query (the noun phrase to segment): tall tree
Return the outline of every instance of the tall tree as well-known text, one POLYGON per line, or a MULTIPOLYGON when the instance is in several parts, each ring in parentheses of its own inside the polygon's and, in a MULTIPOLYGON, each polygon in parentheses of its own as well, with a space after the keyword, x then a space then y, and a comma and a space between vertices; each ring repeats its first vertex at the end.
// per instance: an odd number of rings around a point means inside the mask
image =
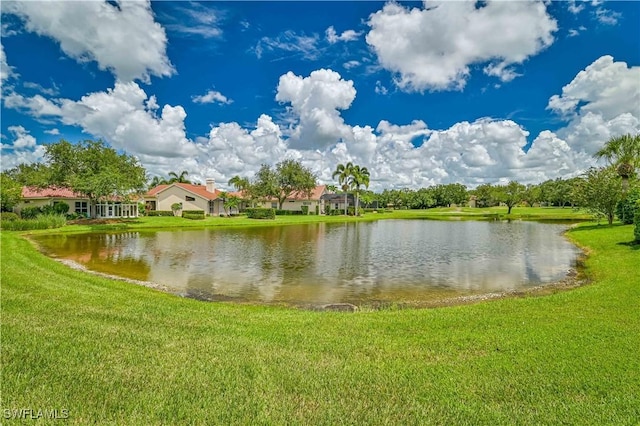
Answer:
POLYGON ((506 186, 497 186, 497 198, 502 202, 508 207, 508 214, 510 214, 513 207, 522 201, 526 188, 525 186, 515 181, 510 181, 506 186))
POLYGON ((629 179, 636 175, 636 169, 640 168, 640 133, 634 136, 629 134, 612 138, 598 151, 593 155, 597 158, 605 158, 611 165, 615 166, 618 174, 622 179, 623 189, 626 193, 629 187, 629 179))
POLYGON ((228 184, 232 186, 238 191, 244 191, 248 190, 250 186, 250 183, 249 179, 237 175, 233 177, 228 181, 228 184))
POLYGON ((348 191, 350 186, 349 181, 353 165, 351 162, 344 164, 337 164, 336 169, 332 174, 332 178, 338 178, 338 182, 345 194, 345 215, 347 215, 347 211, 348 199, 347 201, 348 191))
POLYGON ((5 172, 0 173, 0 211, 6 211, 10 212, 13 211, 13 207, 19 203, 22 197, 22 185, 5 172))
POLYGON ((279 209, 282 209, 284 202, 293 194, 310 196, 316 186, 316 177, 310 170, 297 161, 288 159, 276 164, 275 171, 271 167, 263 164, 257 174, 252 185, 252 190, 258 197, 267 198, 276 198, 278 201, 279 209))
POLYGON ((37 186, 43 187, 52 186, 66 187, 87 197, 90 201, 92 214, 95 215, 95 205, 97 201, 109 199, 114 196, 128 198, 135 193, 144 191, 146 184, 146 178, 145 169, 141 166, 136 158, 125 153, 120 153, 100 141, 87 140, 75 144, 62 140, 56 143, 45 145, 44 166, 37 186))
POLYGON ((350 176, 348 180, 350 185, 353 189, 356 195, 355 212, 354 210, 355 216, 358 216, 358 212, 360 189, 361 186, 368 188, 370 181, 370 173, 366 167, 362 167, 358 165, 353 165, 350 176))
POLYGON ((623 193, 622 183, 618 178, 618 174, 614 166, 598 169, 592 168, 585 173, 583 179, 575 183, 577 186, 575 192, 579 198, 579 204, 598 216, 603 216, 607 218, 609 224, 612 225, 618 202, 622 199, 623 193))
POLYGON ((317 179, 311 170, 303 166, 300 162, 289 159, 281 162, 276 165, 276 172, 279 192, 278 197, 279 207, 281 210, 285 200, 295 193, 299 195, 305 195, 308 199, 317 185, 317 179))
POLYGON ((193 183, 186 177, 189 175, 188 171, 184 170, 178 174, 178 173, 172 171, 168 173, 169 179, 168 183, 189 183, 187 184, 193 183))

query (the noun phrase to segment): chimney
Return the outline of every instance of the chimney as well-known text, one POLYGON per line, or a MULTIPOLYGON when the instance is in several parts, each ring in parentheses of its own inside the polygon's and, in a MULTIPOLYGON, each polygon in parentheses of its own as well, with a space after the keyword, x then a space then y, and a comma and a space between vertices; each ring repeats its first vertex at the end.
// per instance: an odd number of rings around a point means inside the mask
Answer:
POLYGON ((211 193, 215 193, 215 180, 212 178, 207 178, 205 182, 206 182, 206 190, 211 193))

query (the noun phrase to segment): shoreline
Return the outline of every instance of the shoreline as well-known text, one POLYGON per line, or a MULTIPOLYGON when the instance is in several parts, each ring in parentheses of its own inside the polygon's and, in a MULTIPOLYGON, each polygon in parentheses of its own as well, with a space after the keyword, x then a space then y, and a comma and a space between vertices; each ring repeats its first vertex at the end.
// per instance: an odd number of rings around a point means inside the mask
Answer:
POLYGON ((576 260, 576 265, 567 271, 566 276, 560 280, 522 289, 483 293, 421 301, 374 301, 357 304, 350 302, 310 303, 306 302, 277 302, 273 303, 236 299, 230 296, 189 292, 181 293, 164 285, 150 281, 134 279, 92 270, 73 260, 48 256, 37 248, 37 244, 32 240, 27 238, 35 247, 37 251, 46 257, 74 270, 100 277, 145 287, 182 298, 212 303, 219 302, 243 305, 268 306, 274 306, 313 311, 336 311, 345 312, 368 311, 381 311, 391 309, 429 309, 467 305, 494 300, 527 297, 532 296, 536 297, 549 295, 578 288, 589 284, 592 281, 585 277, 582 271, 587 254, 583 249, 579 247, 582 253, 576 260))

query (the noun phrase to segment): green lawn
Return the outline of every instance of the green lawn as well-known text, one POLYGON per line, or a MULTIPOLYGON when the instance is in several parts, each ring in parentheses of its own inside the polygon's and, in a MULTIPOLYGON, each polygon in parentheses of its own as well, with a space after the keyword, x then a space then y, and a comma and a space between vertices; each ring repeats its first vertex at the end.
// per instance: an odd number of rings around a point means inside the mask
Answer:
POLYGON ((514 298, 446 308, 347 313, 315 312, 273 307, 200 302, 74 271, 38 253, 31 244, 15 233, 5 232, 1 235, 2 409, 68 409, 71 424, 372 424, 521 424, 632 425, 640 420, 640 248, 627 244, 633 237, 632 227, 584 224, 569 232, 569 237, 590 250, 585 272, 594 282, 583 287, 546 296, 514 298))
MULTIPOLYGON (((80 224, 68 225, 53 232, 83 232, 132 229, 161 229, 181 227, 197 228, 225 226, 235 226, 239 227, 254 226, 267 226, 322 222, 337 223, 386 219, 449 219, 453 218, 466 219, 496 219, 566 221, 577 221, 590 219, 591 215, 568 208, 540 208, 518 207, 513 209, 511 215, 507 215, 507 207, 495 207, 484 209, 462 207, 464 208, 438 208, 423 210, 396 210, 389 212, 367 213, 359 217, 347 216, 319 216, 315 215, 301 216, 276 216, 275 220, 264 220, 248 219, 245 215, 234 217, 207 217, 203 220, 192 220, 179 217, 142 217, 134 219, 125 219, 106 224, 80 224)), ((31 231, 35 233, 51 233, 50 229, 42 231, 31 231)))

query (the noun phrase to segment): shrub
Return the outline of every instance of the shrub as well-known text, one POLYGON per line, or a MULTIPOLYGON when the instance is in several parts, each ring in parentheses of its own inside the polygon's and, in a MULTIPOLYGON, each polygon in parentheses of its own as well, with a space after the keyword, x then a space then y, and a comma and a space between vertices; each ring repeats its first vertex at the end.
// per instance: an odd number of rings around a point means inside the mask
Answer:
POLYGON ((319 215, 320 213, 320 209, 319 205, 316 205, 315 208, 315 215, 319 215))
POLYGON ((65 215, 68 213, 69 209, 69 205, 66 203, 61 202, 59 203, 55 203, 52 207, 53 213, 56 214, 60 214, 65 215))
POLYGON ((42 209, 38 207, 26 207, 21 210, 20 214, 22 219, 34 219, 40 214, 42 214, 42 209))
POLYGON ((148 212, 148 216, 174 216, 174 215, 173 211, 172 211, 152 210, 148 212))
POLYGON ((0 221, 1 225, 0 226, 3 230, 12 230, 17 231, 41 229, 49 229, 63 227, 66 223, 66 216, 59 214, 47 215, 41 214, 32 219, 4 220, 0 221))
POLYGON ((348 207, 347 211, 349 216, 354 216, 355 214, 355 207, 348 207))
POLYGON ((19 220, 19 216, 15 213, 11 212, 3 212, 1 213, 0 214, 0 219, 3 221, 12 221, 19 220))
POLYGON ((625 224, 630 224, 634 223, 634 216, 638 208, 637 203, 640 198, 640 188, 633 188, 627 195, 623 200, 619 201, 616 207, 616 215, 621 222, 625 224))
POLYGON ((183 210, 182 212, 182 216, 183 218, 192 219, 204 219, 205 217, 205 212, 202 210, 183 210))
POLYGON ((640 242, 640 200, 638 200, 636 204, 635 221, 635 226, 634 231, 635 241, 640 242))
POLYGON ((325 215, 331 215, 332 213, 331 207, 330 204, 325 204, 324 211, 325 215))
POLYGON ((275 219, 275 209, 271 208, 246 208, 247 218, 256 219, 275 219))
POLYGON ((301 209, 302 215, 308 215, 309 213, 309 206, 303 205, 302 207, 301 205, 301 209))
POLYGON ((336 209, 335 210, 331 210, 331 211, 330 215, 333 216, 338 216, 342 214, 343 212, 342 210, 336 209))
POLYGON ((301 215, 303 214, 302 210, 297 210, 299 211, 293 210, 280 210, 276 209, 275 211, 275 215, 279 216, 296 215, 301 215))
POLYGON ((195 220, 204 220, 204 212, 199 212, 202 214, 190 213, 184 213, 183 211, 182 217, 186 219, 195 220))

